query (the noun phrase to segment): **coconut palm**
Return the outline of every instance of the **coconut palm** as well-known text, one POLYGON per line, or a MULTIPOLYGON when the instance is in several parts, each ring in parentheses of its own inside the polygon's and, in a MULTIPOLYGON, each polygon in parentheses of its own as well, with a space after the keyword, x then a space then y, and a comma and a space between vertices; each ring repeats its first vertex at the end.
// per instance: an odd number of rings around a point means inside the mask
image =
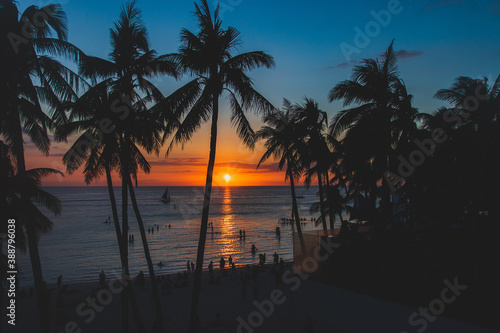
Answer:
POLYGON ((391 122, 398 110, 394 105, 397 98, 397 88, 400 83, 397 70, 396 57, 392 42, 381 59, 366 59, 359 65, 354 68, 351 80, 342 81, 331 90, 328 97, 330 101, 343 99, 345 107, 356 103, 355 107, 339 112, 332 122, 330 133, 333 137, 337 137, 340 133, 346 130, 345 138, 342 140, 349 154, 345 159, 350 159, 355 168, 362 170, 365 177, 369 176, 371 185, 366 189, 371 193, 371 205, 375 206, 375 199, 379 194, 381 198, 380 204, 383 214, 383 222, 391 220, 392 209, 390 203, 390 190, 386 182, 382 182, 382 189, 380 194, 377 184, 382 179, 385 172, 390 169, 390 164, 394 154, 391 122))
MULTIPOLYGON (((83 171, 85 183, 89 184, 105 175, 107 182, 113 218, 120 254, 120 261, 126 278, 130 277, 126 253, 124 249, 127 245, 123 238, 118 215, 118 209, 113 188, 112 171, 121 171, 120 158, 120 141, 122 133, 116 130, 120 120, 112 105, 121 96, 117 93, 109 94, 111 80, 106 80, 93 87, 73 103, 69 103, 64 107, 70 111, 68 123, 59 125, 54 136, 57 141, 65 141, 69 136, 79 135, 68 151, 63 157, 63 162, 67 167, 68 174, 72 174, 84 166, 83 171), (110 127, 103 128, 103 124, 110 124, 110 127)), ((143 327, 132 287, 130 283, 126 288, 127 295, 130 299, 134 318, 139 330, 143 327)), ((128 325, 128 318, 126 323, 122 323, 122 327, 128 325)))
POLYGON ((411 202, 419 205, 411 211, 422 216, 432 209, 440 213, 434 215, 440 221, 446 223, 456 223, 460 221, 465 221, 466 217, 479 211, 489 211, 489 216, 493 219, 498 216, 496 188, 499 182, 497 170, 500 166, 500 162, 497 156, 499 131, 500 97, 499 89, 500 78, 492 85, 485 79, 475 79, 468 77, 458 77, 449 89, 440 89, 434 96, 441 100, 451 103, 452 107, 443 107, 426 119, 425 132, 422 139, 428 139, 433 131, 441 131, 445 140, 437 144, 433 154, 429 156, 424 165, 418 167, 414 173, 415 177, 409 179, 409 184, 414 187, 416 193, 422 192, 426 194, 411 202))
MULTIPOLYGON (((81 155, 71 160, 76 150, 71 149, 65 157, 65 161, 68 165, 68 171, 73 172, 85 161, 86 165, 84 172, 86 181, 91 182, 105 173, 107 180, 125 279, 129 279, 128 268, 128 249, 126 245, 128 240, 128 193, 130 193, 133 208, 137 219, 152 284, 156 313, 155 327, 162 328, 163 324, 161 304, 152 261, 132 182, 133 178, 137 184, 137 173, 140 168, 146 173, 150 173, 150 165, 138 147, 144 148, 147 153, 158 153, 161 143, 160 124, 153 113, 148 111, 148 105, 156 103, 164 98, 163 94, 147 79, 154 76, 165 74, 175 75, 175 65, 164 56, 157 57, 155 51, 149 48, 148 35, 141 18, 141 11, 135 7, 135 2, 130 2, 123 7, 119 18, 110 32, 112 48, 109 60, 83 55, 80 65, 80 73, 96 82, 102 80, 91 89, 76 103, 70 106, 73 123, 60 128, 58 139, 63 139, 73 132, 85 131, 75 143, 74 148, 78 149, 79 145, 90 137, 95 144, 81 155), (122 181, 122 224, 120 229, 110 173, 114 170, 118 172, 122 181), (102 121, 107 122, 110 127, 109 133, 102 133, 102 121), (99 140, 99 135, 105 139, 99 140)), ((128 306, 124 296, 122 306, 122 329, 126 331, 128 306)), ((140 315, 133 309, 137 325, 140 321, 140 315)), ((128 293, 133 297, 131 288, 128 293)))
POLYGON ((319 194, 320 201, 319 202, 321 215, 320 218, 325 231, 327 228, 326 217, 324 182, 328 178, 328 163, 327 159, 330 153, 323 132, 328 126, 327 113, 319 109, 317 102, 311 99, 306 98, 303 105, 296 104, 294 107, 294 117, 293 121, 297 129, 300 133, 296 140, 303 140, 305 145, 304 153, 300 158, 303 165, 307 170, 305 181, 306 186, 310 185, 312 175, 316 175, 318 180, 319 194))
POLYGON ((299 157, 304 154, 306 147, 301 139, 302 132, 299 130, 294 122, 294 108, 289 101, 285 99, 283 110, 276 110, 264 118, 264 122, 268 125, 263 126, 256 134, 256 138, 266 140, 264 144, 266 151, 258 163, 257 168, 264 162, 272 157, 276 160, 279 160, 278 169, 281 170, 286 166, 285 180, 290 180, 291 193, 292 199, 292 210, 295 221, 302 253, 305 254, 305 244, 301 228, 295 189, 295 183, 301 176, 302 170, 299 157))
MULTIPOLYGON (((67 42, 67 27, 66 16, 60 5, 52 4, 42 7, 30 6, 20 16, 15 1, 1 0, 0 5, 0 88, 2 94, 0 105, 2 112, 0 133, 10 147, 16 163, 16 176, 21 179, 29 177, 25 165, 23 132, 26 133, 37 149, 48 155, 50 143, 47 131, 54 127, 54 121, 63 121, 63 114, 58 112, 61 100, 70 100, 76 97, 75 90, 82 84, 77 75, 46 54, 65 56, 75 60, 79 58, 79 50, 67 42), (51 118, 42 110, 42 102, 48 109, 51 118), (58 38, 50 38, 54 33, 58 38)), ((49 332, 50 328, 44 289, 42 269, 38 249, 38 235, 42 226, 29 219, 29 208, 19 210, 20 214, 18 221, 25 227, 32 268, 41 332, 49 332)), ((31 207, 30 196, 27 189, 21 188, 20 199, 24 207, 31 207)))
POLYGON ((198 307, 210 201, 217 143, 217 124, 219 116, 219 99, 225 91, 229 100, 232 124, 236 127, 238 135, 248 147, 254 147, 254 132, 244 113, 251 109, 257 112, 267 112, 273 109, 272 105, 253 88, 252 81, 244 72, 259 67, 271 67, 275 64, 272 57, 261 51, 250 52, 234 55, 237 48, 241 43, 240 34, 234 27, 223 29, 218 6, 212 17, 207 0, 202 0, 200 5, 195 4, 195 15, 198 20, 199 32, 193 33, 184 28, 181 33, 181 47, 175 57, 180 71, 195 78, 175 92, 159 107, 165 110, 164 118, 168 118, 174 115, 173 119, 179 118, 183 120, 171 128, 167 127, 165 133, 169 134, 173 128, 177 129, 167 153, 169 153, 175 144, 187 142, 201 125, 211 119, 211 129, 210 150, 197 256, 190 321, 190 330, 195 331, 198 320, 198 307))

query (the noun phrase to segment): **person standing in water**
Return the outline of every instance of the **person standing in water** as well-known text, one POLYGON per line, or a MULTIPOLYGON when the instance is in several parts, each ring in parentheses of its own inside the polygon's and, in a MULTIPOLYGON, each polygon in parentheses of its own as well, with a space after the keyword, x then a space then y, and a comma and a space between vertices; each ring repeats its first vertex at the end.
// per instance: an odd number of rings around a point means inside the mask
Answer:
POLYGON ((212 260, 208 266, 209 274, 210 278, 213 278, 213 262, 212 260))
POLYGON ((225 267, 225 260, 223 256, 222 256, 220 260, 220 267, 221 271, 224 271, 225 267))

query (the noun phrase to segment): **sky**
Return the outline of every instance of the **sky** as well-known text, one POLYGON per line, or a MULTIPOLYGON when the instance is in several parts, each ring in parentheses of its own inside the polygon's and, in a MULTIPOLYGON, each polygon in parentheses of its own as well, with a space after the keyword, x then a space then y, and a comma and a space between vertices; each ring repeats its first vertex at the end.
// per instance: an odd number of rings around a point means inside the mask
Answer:
MULTIPOLYGON (((315 99, 330 118, 344 108, 340 100, 329 104, 327 97, 329 90, 342 80, 349 79, 353 68, 362 59, 379 57, 393 40, 398 56, 399 71, 419 111, 429 113, 446 104, 432 97, 438 89, 449 88, 457 76, 486 77, 492 82, 500 73, 500 0, 453 0, 325 1, 221 0, 220 5, 224 27, 232 26, 239 30, 243 41, 238 52, 264 51, 274 57, 277 66, 272 69, 258 69, 249 73, 258 91, 277 107, 281 106, 284 97, 295 103, 302 103, 305 97, 315 99)), ((284 172, 276 172, 277 166, 272 160, 265 163, 256 171, 256 166, 264 151, 261 143, 251 152, 239 140, 230 124, 227 104, 222 101, 221 108, 214 185, 250 186, 285 185, 284 172), (224 176, 231 175, 228 182, 224 176)), ((139 186, 204 186, 209 149, 210 126, 206 123, 184 148, 178 147, 165 159, 166 146, 159 156, 147 156, 153 168, 151 174, 139 176, 139 186)), ((109 32, 125 1, 64 0, 60 2, 67 14, 69 25, 69 40, 87 54, 107 58, 110 52, 109 32)), ((193 15, 194 5, 192 1, 149 1, 139 0, 136 5, 143 11, 143 19, 149 32, 150 46, 160 54, 176 52, 179 45, 179 34, 182 28, 197 32, 196 20, 193 15)), ((53 142, 49 156, 43 156, 27 141, 26 159, 28 167, 50 167, 65 171, 61 158, 68 149, 68 144, 53 142)), ((48 179, 42 184, 50 186, 84 186, 83 174, 79 171, 71 175, 55 176, 48 179)), ((165 96, 180 88, 187 78, 178 81, 165 77, 153 80, 165 96)), ((20 11, 33 4, 39 6, 54 2, 18 0, 18 7, 20 11)), ((255 131, 263 124, 257 115, 248 114, 255 131)), ((105 178, 92 184, 105 186, 105 178)), ((213 10, 218 1, 209 1, 213 10)))

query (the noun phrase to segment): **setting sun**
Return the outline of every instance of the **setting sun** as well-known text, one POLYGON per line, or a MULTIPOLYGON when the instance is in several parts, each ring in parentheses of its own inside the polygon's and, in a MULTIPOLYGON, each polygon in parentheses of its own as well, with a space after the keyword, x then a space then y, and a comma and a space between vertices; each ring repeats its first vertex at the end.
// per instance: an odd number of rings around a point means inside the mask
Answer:
POLYGON ((225 181, 228 182, 231 180, 231 176, 229 174, 225 174, 224 177, 225 181))

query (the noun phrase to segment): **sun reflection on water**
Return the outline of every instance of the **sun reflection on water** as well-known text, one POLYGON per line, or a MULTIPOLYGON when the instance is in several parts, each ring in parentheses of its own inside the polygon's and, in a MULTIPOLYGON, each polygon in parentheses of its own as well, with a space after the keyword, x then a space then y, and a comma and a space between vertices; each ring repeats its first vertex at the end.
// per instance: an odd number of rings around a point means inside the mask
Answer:
POLYGON ((224 256, 225 260, 228 260, 229 255, 232 255, 234 259, 235 254, 239 252, 240 241, 237 236, 239 234, 239 230, 236 230, 235 225, 235 217, 233 211, 233 205, 232 207, 233 200, 231 191, 231 187, 225 187, 223 194, 221 212, 223 213, 220 222, 221 233, 219 251, 219 256, 224 256))

